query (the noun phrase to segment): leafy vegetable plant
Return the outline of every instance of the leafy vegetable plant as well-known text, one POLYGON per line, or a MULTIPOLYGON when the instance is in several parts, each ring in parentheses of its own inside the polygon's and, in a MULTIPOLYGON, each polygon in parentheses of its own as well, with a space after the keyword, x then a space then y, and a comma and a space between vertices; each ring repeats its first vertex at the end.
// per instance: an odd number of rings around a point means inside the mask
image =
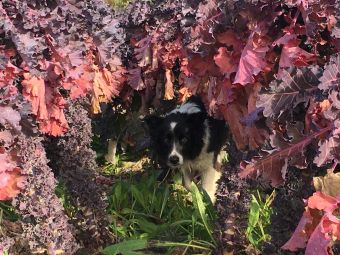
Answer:
MULTIPOLYGON (((93 252, 110 240, 107 231, 105 194, 97 178, 95 155, 90 146, 92 137, 91 118, 102 111, 103 104, 110 102, 129 113, 135 94, 140 100, 140 106, 135 111, 142 115, 148 114, 150 107, 162 112, 168 103, 181 103, 194 94, 202 97, 209 115, 223 119, 228 123, 233 142, 238 150, 251 151, 239 165, 240 178, 252 177, 278 187, 282 185, 291 166, 303 169, 313 161, 319 168, 339 161, 339 115, 340 105, 339 88, 340 44, 339 1, 330 0, 318 1, 245 0, 241 1, 213 0, 209 1, 175 0, 132 1, 124 8, 115 10, 102 0, 68 1, 37 1, 1 0, 0 8, 0 200, 10 200, 22 219, 21 239, 28 243, 29 252, 62 253, 73 254, 81 247, 93 252), (58 178, 63 178, 74 204, 81 211, 75 224, 70 222, 55 192, 58 178)), ((152 231, 141 231, 141 224, 132 223, 133 229, 123 231, 128 237, 134 229, 138 235, 152 235, 152 231)), ((133 202, 144 210, 136 191, 133 202)), ((202 228, 209 226, 201 220, 202 228)), ((195 219, 201 218, 198 210, 195 219)), ((128 1, 112 1, 120 4, 128 1)), ((212 238, 207 234, 206 241, 212 238)))
POLYGON ((265 241, 269 241, 271 237, 266 232, 266 227, 271 224, 271 216, 273 213, 273 209, 270 207, 276 195, 275 190, 263 201, 260 193, 257 189, 256 197, 253 193, 251 197, 252 197, 248 219, 248 226, 246 230, 246 235, 250 243, 253 244, 256 248, 260 250, 260 245, 265 241))
POLYGON ((299 249, 306 248, 305 254, 309 255, 310 254, 327 255, 332 254, 331 249, 333 243, 340 240, 340 181, 340 173, 333 173, 334 169, 330 169, 326 175, 322 177, 313 177, 314 186, 317 191, 305 201, 305 210, 292 236, 282 247, 283 250, 296 251, 299 249))

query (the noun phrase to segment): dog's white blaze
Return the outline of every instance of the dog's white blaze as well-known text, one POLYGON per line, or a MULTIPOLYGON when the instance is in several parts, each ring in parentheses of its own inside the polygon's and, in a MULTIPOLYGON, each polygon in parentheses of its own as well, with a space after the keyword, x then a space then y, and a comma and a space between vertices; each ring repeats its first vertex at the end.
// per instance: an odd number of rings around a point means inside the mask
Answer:
POLYGON ((175 109, 169 113, 184 113, 191 114, 201 112, 201 110, 197 104, 193 103, 186 103, 182 105, 179 108, 175 109))
POLYGON ((177 124, 177 122, 172 122, 170 123, 171 131, 173 131, 174 130, 177 124))
POLYGON ((177 164, 182 165, 183 163, 183 156, 179 153, 178 149, 179 145, 174 141, 173 145, 172 150, 170 153, 169 158, 172 156, 177 156, 179 159, 179 163, 177 164))

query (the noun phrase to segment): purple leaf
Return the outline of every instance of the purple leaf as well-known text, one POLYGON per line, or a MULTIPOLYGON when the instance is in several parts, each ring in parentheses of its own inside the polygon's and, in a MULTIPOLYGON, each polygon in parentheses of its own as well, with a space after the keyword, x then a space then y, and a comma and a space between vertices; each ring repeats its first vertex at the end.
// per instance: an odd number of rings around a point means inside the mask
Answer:
POLYGON ((264 91, 261 93, 259 95, 256 106, 259 107, 263 107, 264 109, 263 113, 265 117, 272 117, 280 115, 283 112, 287 110, 291 110, 298 104, 302 102, 307 102, 314 91, 317 90, 317 86, 319 83, 318 77, 319 78, 321 74, 321 68, 293 68, 288 70, 283 70, 284 76, 283 74, 282 80, 275 80, 271 82, 269 91, 264 91))

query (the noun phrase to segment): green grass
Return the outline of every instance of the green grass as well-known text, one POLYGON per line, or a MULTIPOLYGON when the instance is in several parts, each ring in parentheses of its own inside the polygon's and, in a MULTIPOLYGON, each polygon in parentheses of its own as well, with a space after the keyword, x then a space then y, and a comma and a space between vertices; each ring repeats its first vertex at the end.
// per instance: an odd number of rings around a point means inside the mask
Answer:
POLYGON ((106 163, 105 159, 105 155, 107 152, 105 147, 102 143, 99 136, 97 135, 95 135, 92 137, 92 141, 91 145, 92 149, 96 152, 96 160, 97 164, 102 165, 104 165, 106 163))
POLYGON ((269 241, 272 237, 266 233, 266 229, 271 223, 271 216, 273 213, 273 209, 270 207, 276 195, 275 191, 274 189, 270 196, 266 196, 264 202, 259 191, 257 189, 256 196, 252 193, 252 199, 249 213, 248 218, 248 226, 246 231, 246 235, 249 241, 256 249, 260 250, 261 244, 265 241, 269 241))
POLYGON ((120 173, 122 169, 124 156, 118 154, 118 155, 115 156, 115 161, 116 163, 114 164, 106 162, 105 163, 101 169, 102 169, 102 173, 106 175, 116 175, 120 174, 120 173))
POLYGON ((55 189, 55 193, 59 199, 65 211, 69 218, 73 218, 77 211, 77 208, 73 205, 71 201, 71 197, 67 190, 67 189, 64 182, 61 180, 60 179, 55 189))
MULTIPOLYGON (((135 1, 136 0, 107 0, 107 1, 112 7, 117 8, 126 8, 128 5, 129 4, 135 1)), ((154 0, 138 0, 141 1, 147 2, 151 2, 154 0)))
POLYGON ((107 1, 112 7, 119 8, 124 8, 131 2, 133 1, 131 0, 107 0, 107 1))
MULTIPOLYGON (((115 165, 105 161, 106 149, 99 136, 93 136, 92 148, 97 152, 97 162, 100 167, 98 171, 105 175, 114 176, 116 180, 108 197, 109 204, 107 211, 110 221, 109 229, 118 242, 105 248, 101 253, 108 254, 138 255, 145 254, 212 254, 217 247, 217 243, 213 235, 214 226, 217 216, 208 194, 202 193, 194 184, 190 193, 181 185, 182 179, 180 174, 175 175, 173 184, 157 182, 157 171, 150 166, 146 151, 138 153, 129 150, 117 151, 115 165)), ((122 137, 122 133, 127 125, 124 116, 115 123, 118 137, 122 137)), ((228 159, 225 154, 221 159, 222 163, 228 159)), ((122 139, 117 139, 122 143, 122 139)))
POLYGON ((109 198, 109 206, 108 210, 111 217, 111 222, 110 229, 121 242, 117 244, 107 247, 103 252, 108 255, 121 253, 124 255, 137 254, 178 254, 174 251, 181 251, 180 254, 191 254, 198 252, 202 254, 210 254, 216 247, 216 241, 213 236, 213 225, 216 219, 216 214, 214 209, 207 194, 202 194, 194 183, 190 194, 179 183, 181 179, 179 175, 175 178, 175 184, 157 183, 155 170, 148 170, 148 173, 138 174, 130 177, 130 179, 121 179, 113 186, 112 193, 109 198), (147 250, 146 253, 138 250, 147 250))
POLYGON ((0 223, 1 225, 1 221, 4 219, 12 221, 16 221, 20 219, 20 216, 15 212, 15 208, 13 207, 9 201, 0 201, 0 223))
MULTIPOLYGON (((3 220, 16 221, 20 219, 20 215, 19 215, 15 212, 15 208, 13 207, 9 201, 0 201, 0 236, 3 236, 4 234, 4 230, 2 229, 3 225, 2 227, 3 220)), ((9 255, 9 252, 6 250, 2 252, 1 255, 9 255)))

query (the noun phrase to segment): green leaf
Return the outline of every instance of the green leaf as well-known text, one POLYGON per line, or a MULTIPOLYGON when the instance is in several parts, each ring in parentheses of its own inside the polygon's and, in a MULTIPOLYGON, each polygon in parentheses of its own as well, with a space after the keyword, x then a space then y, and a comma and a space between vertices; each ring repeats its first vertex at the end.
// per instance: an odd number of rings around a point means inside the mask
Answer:
POLYGON ((256 226, 259 220, 260 214, 260 206, 258 202, 254 196, 252 196, 252 199, 250 208, 250 212, 248 222, 248 226, 252 227, 252 228, 256 226))
MULTIPOLYGON (((192 242, 186 243, 175 242, 163 241, 153 240, 155 241, 151 241, 150 245, 152 246, 150 247, 189 247, 202 250, 211 251, 211 249, 204 246, 203 246, 192 244, 192 242)), ((214 248, 214 246, 211 247, 214 248)))
POLYGON ((159 230, 159 225, 153 223, 143 218, 141 218, 138 220, 141 230, 151 235, 152 236, 156 234, 159 230))
POLYGON ((143 195, 137 188, 135 185, 131 185, 131 191, 133 196, 137 201, 138 203, 144 207, 144 209, 147 209, 145 201, 143 195))
POLYGON ((192 194, 193 198, 193 201, 195 209, 199 212, 199 215, 201 219, 202 220, 206 230, 212 240, 216 245, 214 237, 212 235, 212 227, 209 220, 208 220, 206 212, 206 208, 202 198, 202 196, 200 192, 195 183, 192 182, 191 189, 192 194))
POLYGON ((257 189, 257 196, 252 195, 252 199, 249 212, 248 219, 248 226, 246 231, 246 235, 250 243, 254 245, 257 249, 263 241, 267 241, 271 239, 271 236, 264 231, 266 231, 266 227, 270 225, 271 221, 271 216, 273 212, 272 208, 270 206, 274 199, 276 194, 274 189, 271 195, 266 197, 265 201, 262 201, 260 192, 257 189))
POLYGON ((118 182, 114 190, 114 194, 117 199, 119 200, 121 198, 122 192, 122 183, 120 182, 118 182))
POLYGON ((113 190, 112 200, 112 204, 113 202, 115 208, 119 210, 125 199, 124 200, 123 191, 122 193, 123 187, 122 182, 118 182, 115 186, 113 190))
POLYGON ((148 247, 147 240, 141 239, 137 240, 131 240, 125 241, 106 247, 102 252, 103 254, 108 255, 114 255, 118 254, 127 255, 145 255, 148 253, 140 252, 139 250, 145 249, 148 247))
POLYGON ((164 191, 163 198, 163 200, 161 208, 159 217, 161 218, 165 207, 168 201, 169 195, 169 188, 167 185, 164 191))
POLYGON ((258 242, 259 236, 253 231, 251 232, 247 235, 249 242, 255 246, 257 246, 259 241, 258 242))

